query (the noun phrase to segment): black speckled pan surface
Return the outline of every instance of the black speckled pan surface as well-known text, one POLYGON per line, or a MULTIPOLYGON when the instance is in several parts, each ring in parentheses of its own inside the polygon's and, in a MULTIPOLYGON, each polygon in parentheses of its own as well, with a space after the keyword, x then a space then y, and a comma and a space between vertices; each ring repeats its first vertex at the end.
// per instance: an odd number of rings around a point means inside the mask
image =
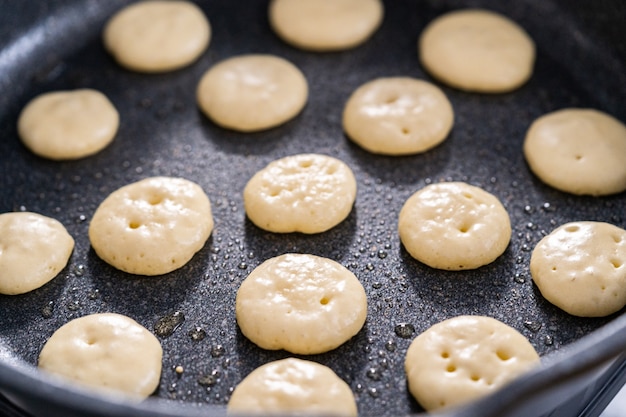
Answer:
POLYGON ((626 193, 600 198, 570 196, 545 186, 529 172, 520 149, 527 127, 539 115, 564 107, 594 107, 626 121, 626 35, 626 3, 618 1, 387 0, 384 25, 367 43, 350 51, 319 54, 299 51, 283 43, 270 31, 266 16, 267 1, 206 0, 198 2, 212 23, 213 35, 210 47, 194 65, 168 74, 148 75, 130 72, 117 65, 103 48, 100 35, 104 21, 127 1, 64 0, 23 2, 0 0, 0 212, 29 210, 59 219, 77 241, 68 266, 49 284, 24 296, 0 296, 0 391, 24 408, 48 416, 223 415, 232 388, 255 367, 288 354, 260 350, 240 334, 234 317, 234 299, 239 284, 255 266, 270 257, 289 252, 313 253, 339 261, 356 274, 369 294, 368 322, 359 334, 339 349, 311 358, 329 366, 353 388, 362 416, 421 414, 421 408, 408 394, 403 368, 404 355, 412 338, 438 321, 461 314, 481 314, 497 318, 525 334, 544 359, 545 366, 497 394, 449 415, 519 415, 519 403, 540 407, 524 415, 538 415, 558 381, 576 382, 578 374, 600 372, 596 366, 626 349, 626 319, 620 314, 598 319, 573 318, 545 301, 531 281, 528 265, 532 248, 545 233, 570 220, 599 220, 626 227, 626 193), (504 13, 523 25, 538 45, 537 62, 532 80, 515 92, 499 95, 470 94, 443 87, 457 113, 454 129, 445 143, 422 155, 392 158, 369 154, 347 140, 341 129, 341 110, 352 90, 375 77, 403 75, 432 80, 417 62, 416 41, 425 24, 445 11, 469 6, 484 7, 504 13), (186 266, 163 277, 139 277, 121 273, 101 261, 90 247, 86 230, 94 210, 107 195, 122 185, 153 175, 181 176, 199 183, 211 199, 216 228, 205 246, 186 266), (185 320, 168 336, 160 338, 164 351, 162 380, 153 400, 137 405, 90 396, 35 372, 38 353, 53 331, 71 319, 97 312, 116 312, 130 316, 151 330, 161 318, 176 313, 185 320), (397 238, 397 215, 406 198, 428 183, 458 179, 482 187, 500 198, 512 218, 513 236, 507 251, 492 264, 474 271, 444 272, 428 268, 409 257, 397 238), (258 229, 246 219, 241 194, 248 179, 273 159, 302 152, 324 153, 340 158, 353 168, 359 186, 354 210, 340 226, 316 236, 271 234, 258 229), (218 129, 197 110, 194 91, 202 74, 217 61, 243 53, 270 53, 285 57, 302 69, 310 85, 310 98, 302 114, 285 125, 262 133, 244 134, 218 129), (99 154, 78 161, 54 162, 34 156, 19 141, 15 126, 21 108, 36 95, 50 90, 92 87, 108 95, 121 114, 121 126, 115 141, 99 154), (179 365, 185 368, 180 377, 173 369, 179 365))

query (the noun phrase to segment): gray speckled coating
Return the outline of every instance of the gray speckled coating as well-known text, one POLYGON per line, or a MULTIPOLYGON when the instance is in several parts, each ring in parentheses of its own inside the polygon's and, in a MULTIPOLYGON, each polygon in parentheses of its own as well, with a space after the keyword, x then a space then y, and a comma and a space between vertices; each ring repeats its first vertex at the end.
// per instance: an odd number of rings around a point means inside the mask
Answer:
MULTIPOLYGON (((559 225, 573 220, 600 220, 626 228, 626 193, 600 198, 570 196, 545 186, 531 174, 521 153, 525 130, 536 117, 564 106, 595 107, 626 122, 626 42, 624 34, 606 22, 624 22, 626 11, 624 2, 594 1, 597 9, 585 11, 586 2, 465 0, 387 0, 383 26, 366 44, 345 52, 319 54, 296 50, 280 41, 268 27, 265 1, 198 0, 211 22, 213 34, 209 49, 191 66, 168 74, 148 75, 130 72, 116 65, 104 49, 99 36, 105 19, 126 1, 71 0, 32 2, 0 1, 0 212, 30 210, 59 219, 77 241, 68 267, 48 285, 24 296, 0 296, 0 367, 22 373, 14 380, 21 387, 32 377, 34 397, 48 398, 58 388, 48 388, 32 370, 42 345, 55 329, 73 318, 96 312, 115 312, 128 315, 152 330, 159 319, 179 311, 184 317, 170 336, 161 339, 164 351, 163 374, 157 397, 170 400, 148 409, 197 415, 196 405, 177 406, 178 402, 212 404, 199 409, 208 415, 222 415, 231 389, 255 367, 288 354, 261 350, 242 336, 235 323, 234 302, 238 285, 254 267, 270 257, 289 252, 311 253, 336 260, 354 272, 364 285, 370 302, 367 324, 355 338, 334 351, 311 358, 332 367, 354 389, 361 416, 404 415, 422 411, 407 392, 403 368, 404 354, 413 336, 439 321, 462 313, 493 316, 522 332, 548 362, 558 360, 561 350, 621 315, 594 320, 571 317, 545 301, 530 279, 528 267, 531 250, 541 237, 559 225), (536 69, 531 81, 515 92, 499 95, 468 94, 442 86, 457 114, 450 138, 425 154, 406 157, 386 157, 369 154, 348 141, 341 129, 341 111, 353 89, 375 77, 405 75, 431 80, 417 61, 417 37, 427 22, 445 11, 468 6, 486 7, 507 14, 528 30, 538 46, 536 69), (90 247, 87 234, 88 222, 99 203, 119 186, 153 175, 181 176, 199 183, 212 200, 215 230, 204 248, 182 269, 161 277, 137 277, 119 272, 101 261, 90 247), (464 181, 482 187, 500 198, 512 218, 513 236, 507 251, 492 264, 474 271, 455 272, 435 271, 413 260, 401 246, 396 230, 399 210, 410 195, 424 185, 443 180, 464 181), (278 157, 306 152, 325 153, 342 159, 353 169, 358 183, 357 201, 351 215, 336 228, 318 235, 274 234, 260 230, 245 218, 241 192, 250 176, 278 157), (302 114, 284 125, 266 132, 246 134, 223 130, 204 118, 195 103, 195 88, 204 71, 221 59, 244 53, 270 53, 285 57, 301 68, 309 82, 310 99, 302 114), (48 90, 94 87, 105 93, 121 113, 120 131, 111 146, 94 156, 74 162, 54 162, 35 157, 19 141, 15 127, 19 111, 32 97, 48 90), (207 336, 196 341, 189 334, 200 327, 207 336), (181 376, 173 370, 178 364, 185 369, 181 376)), ((129 408, 81 400, 69 393, 65 402, 81 409, 81 415, 125 415, 129 408)), ((35 408, 34 403, 18 397, 16 401, 35 408)))

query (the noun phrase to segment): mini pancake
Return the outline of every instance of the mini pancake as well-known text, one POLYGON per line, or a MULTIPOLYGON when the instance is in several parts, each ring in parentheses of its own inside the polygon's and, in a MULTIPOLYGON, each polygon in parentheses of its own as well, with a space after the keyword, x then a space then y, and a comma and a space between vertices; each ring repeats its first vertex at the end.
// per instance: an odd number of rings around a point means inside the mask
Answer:
POLYGON ((269 18, 270 24, 275 33, 286 42, 301 49, 315 51, 332 51, 343 50, 355 47, 365 42, 378 28, 382 21, 384 10, 382 2, 378 0, 271 0, 269 7, 269 18))
POLYGON ((162 177, 151 177, 122 187, 109 195, 99 206, 95 212, 89 226, 89 236, 92 247, 100 258, 116 268, 132 274, 147 275, 158 275, 165 274, 183 266, 203 247, 213 228, 213 220, 209 198, 198 184, 182 178, 162 177))
POLYGON ((345 106, 343 114, 343 126, 346 133, 356 144, 373 153, 389 155, 404 155, 424 152, 441 143, 448 135, 453 125, 454 116, 453 108, 444 93, 436 86, 428 82, 408 77, 390 77, 377 79, 366 83, 353 92, 345 106))
POLYGON ((348 385, 334 373, 332 369, 318 363, 294 358, 287 358, 262 365, 247 376, 239 383, 232 394, 228 404, 228 414, 235 414, 249 415, 286 414, 327 415, 353 417, 357 417, 357 408, 353 393, 348 385))
POLYGON ((308 85, 303 73, 294 65, 285 59, 272 55, 253 54, 238 56, 221 61, 209 69, 202 77, 198 85, 196 94, 199 107, 206 116, 221 127, 243 132, 260 131, 281 125, 299 114, 306 104, 308 96, 308 85))
POLYGON ((60 221, 39 214, 27 212, 0 213, 0 294, 13 295, 22 294, 39 288, 54 278, 67 264, 74 247, 74 240, 60 221))
POLYGON ((119 64, 131 70, 149 73, 170 71, 184 67, 194 62, 208 47, 211 36, 210 23, 199 7, 188 1, 171 1, 151 0, 128 5, 115 14, 106 24, 103 35, 104 45, 119 64))
POLYGON ((600 196, 619 193, 626 190, 626 125, 608 114, 592 109, 576 109, 572 108, 557 111, 544 115, 533 122, 528 130, 524 143, 524 155, 532 172, 545 183, 559 190, 574 194, 600 196))
POLYGON ((480 188, 461 182, 445 182, 426 186, 414 194, 406 201, 399 214, 398 229, 401 240, 405 248, 413 258, 433 268, 449 270, 461 270, 474 269, 492 262, 506 250, 511 237, 511 224, 507 211, 496 197, 480 188))
POLYGON ((69 379, 84 386, 127 395, 136 398, 144 398, 153 393, 159 384, 162 365, 162 348, 155 336, 137 322, 123 315, 110 313, 88 315, 68 322, 53 333, 40 352, 38 364, 40 369, 69 379))
POLYGON ((34 153, 42 157, 55 160, 67 160, 83 158, 95 154, 109 145, 116 135, 119 127, 119 115, 116 109, 106 96, 98 91, 90 89, 79 89, 70 91, 57 91, 43 94, 38 96, 29 102, 22 111, 18 120, 18 132, 23 144, 34 153))
POLYGON ((538 354, 528 340, 515 329, 493 318, 482 316, 459 316, 441 322, 434 325, 415 338, 407 350, 405 361, 405 369, 410 392, 428 412, 463 404, 494 392, 515 378, 539 365, 540 361, 538 354))
POLYGON ((245 209, 249 219, 257 226, 268 231, 280 233, 300 232, 308 234, 319 233, 326 231, 342 222, 351 212, 356 196, 356 180, 351 170, 344 162, 326 155, 314 154, 300 154, 282 158, 272 162, 253 176, 246 185, 243 193, 245 209))
POLYGON ((429 73, 443 83, 462 90, 486 93, 501 93, 514 90, 526 82, 532 75, 535 58, 535 46, 533 41, 523 28, 507 17, 491 11, 478 9, 465 9, 451 12, 438 17, 426 26, 419 38, 419 57, 422 64, 429 73))
POLYGON ((626 230, 608 223, 600 222, 584 221, 567 223, 557 228, 539 242, 533 251, 530 263, 530 269, 533 280, 543 295, 548 301, 572 315, 584 317, 603 317, 621 310, 626 304, 626 230))
POLYGON ((353 273, 335 261, 318 256, 302 254, 285 254, 265 261, 251 272, 249 276, 243 281, 237 293, 236 302, 236 319, 243 334, 261 348, 271 350, 283 349, 296 354, 313 354, 322 353, 336 348, 357 334, 365 322, 367 313, 367 300, 363 286, 353 273))

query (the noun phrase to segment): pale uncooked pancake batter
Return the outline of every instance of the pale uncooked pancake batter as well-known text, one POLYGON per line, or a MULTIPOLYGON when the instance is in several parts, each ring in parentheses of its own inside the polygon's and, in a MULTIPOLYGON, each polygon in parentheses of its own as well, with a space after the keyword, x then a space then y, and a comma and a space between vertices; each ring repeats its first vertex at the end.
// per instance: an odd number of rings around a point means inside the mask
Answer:
POLYGON ((354 396, 348 384, 338 377, 332 369, 318 363, 294 358, 287 358, 262 365, 247 376, 239 383, 232 394, 228 404, 228 414, 257 415, 277 414, 300 415, 327 415, 351 417, 357 417, 357 408, 354 396))
POLYGON ((162 365, 162 349, 160 343, 153 334, 131 318, 118 314, 105 313, 88 315, 68 322, 53 333, 40 352, 38 364, 39 368, 49 372, 69 379, 86 386, 129 395, 133 397, 144 398, 153 393, 159 384, 162 365))
POLYGON ((301 49, 317 51, 327 51, 342 50, 354 47, 366 41, 378 28, 382 21, 384 9, 381 0, 272 0, 269 7, 269 18, 271 26, 275 33, 286 42, 301 49))
POLYGON ((161 72, 173 70, 189 65, 197 59, 209 45, 211 34, 211 28, 208 20, 200 8, 191 2, 150 0, 136 3, 123 8, 110 19, 105 28, 103 36, 105 46, 119 64, 129 69, 141 72, 161 72))
POLYGON ((79 89, 70 91, 57 91, 43 94, 38 96, 28 103, 19 116, 18 125, 18 132, 23 143, 34 153, 42 157, 55 160, 65 160, 82 158, 99 152, 112 142, 118 130, 119 124, 119 115, 116 109, 106 96, 100 92, 92 89, 79 89))
POLYGON ((572 315, 586 317, 600 317, 609 315, 622 309, 626 304, 626 230, 610 224, 601 222, 584 221, 564 224, 543 238, 536 246, 531 256, 530 269, 533 280, 545 298, 552 303, 572 315))
POLYGON ((109 195, 100 205, 94 214, 89 227, 89 236, 92 247, 100 258, 116 268, 129 273, 143 275, 161 275, 182 267, 203 247, 213 228, 213 220, 209 198, 198 184, 182 178, 162 177, 151 177, 122 187, 109 195))
POLYGON ((504 252, 509 243, 511 235, 511 225, 507 211, 496 197, 478 187, 460 182, 449 182, 428 185, 411 196, 405 203, 399 215, 398 229, 402 243, 412 257, 434 268, 449 270, 461 270, 474 269, 492 262, 504 252))
POLYGON ((441 143, 448 135, 452 127, 454 119, 453 108, 444 93, 436 86, 425 81, 407 77, 392 77, 373 80, 361 86, 350 96, 343 113, 343 127, 348 136, 356 143, 370 152, 389 155, 403 155, 423 152, 441 143))
POLYGON ((524 154, 531 169, 543 182, 562 191, 580 195, 606 195, 619 193, 626 190, 626 125, 608 114, 592 109, 579 109, 571 108, 556 111, 545 115, 534 121, 527 132, 524 144, 524 154))
POLYGON ((0 294, 13 295, 26 293, 42 286, 54 278, 67 264, 74 247, 74 240, 59 221, 39 214, 28 212, 14 212, 0 214, 0 294))
POLYGON ((296 354, 318 354, 334 349, 347 341, 359 332, 365 322, 367 311, 367 300, 363 286, 353 273, 335 261, 318 256, 302 254, 285 254, 265 261, 251 272, 249 276, 242 282, 236 297, 236 318, 242 333, 261 348, 272 350, 283 349, 296 354))
POLYGON ((437 18, 424 29, 419 40, 419 56, 422 64, 429 73, 439 80, 453 87, 469 91, 488 93, 499 93, 514 90, 526 82, 532 74, 535 60, 535 47, 533 41, 523 28, 509 18, 491 11, 476 9, 467 9, 450 12, 437 18))
POLYGON ((493 318, 482 316, 458 316, 436 324, 414 339, 407 352, 405 362, 405 369, 410 392, 427 411, 431 411, 463 404, 494 392, 510 381, 538 365, 540 361, 538 354, 528 340, 516 330, 493 318))
POLYGON ((351 170, 344 162, 326 155, 314 154, 300 154, 282 158, 274 161, 258 172, 248 182, 243 193, 245 209, 249 219, 260 228, 273 232, 282 233, 298 232, 310 234, 323 232, 337 225, 345 219, 351 211, 356 197, 356 180, 351 170))
POLYGON ((281 125, 299 114, 306 104, 308 96, 308 85, 303 73, 294 65, 285 59, 272 55, 253 54, 238 56, 224 60, 213 66, 203 75, 197 88, 197 101, 204 114, 218 125, 230 129, 245 132, 264 130, 281 125))

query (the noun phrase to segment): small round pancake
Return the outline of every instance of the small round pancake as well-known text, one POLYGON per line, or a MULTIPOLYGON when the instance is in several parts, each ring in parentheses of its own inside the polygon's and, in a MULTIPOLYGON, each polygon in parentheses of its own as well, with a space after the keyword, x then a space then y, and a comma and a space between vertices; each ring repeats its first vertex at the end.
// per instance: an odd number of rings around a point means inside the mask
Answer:
POLYGON ((601 222, 584 221, 564 224, 543 238, 536 246, 531 256, 530 267, 532 278, 544 297, 553 304, 570 314, 583 317, 603 317, 621 310, 626 304, 626 230, 610 224, 601 222))
POLYGON ((509 243, 511 235, 510 219, 506 210, 496 197, 480 188, 461 182, 449 182, 429 185, 418 191, 407 200, 400 212, 398 228, 401 241, 410 255, 419 261, 433 268, 449 270, 461 270, 474 269, 492 262, 504 252, 509 243))
POLYGON ((313 255, 297 254, 285 254, 265 261, 251 272, 241 285, 236 296, 236 319, 243 334, 261 348, 271 350, 283 349, 296 354, 313 354, 322 353, 336 348, 357 334, 364 324, 367 312, 367 301, 364 288, 354 274, 335 261, 313 255))
POLYGON ((82 158, 97 153, 111 143, 117 133, 119 125, 119 115, 116 109, 106 96, 98 91, 90 89, 80 89, 69 91, 59 91, 47 93, 37 96, 25 106, 18 119, 18 132, 23 144, 34 153, 42 157, 55 160, 68 160, 82 158))
POLYGON ((37 289, 51 280, 66 266, 74 247, 74 240, 69 234, 64 226, 57 220, 34 213, 26 212, 0 213, 0 294, 11 295, 22 294, 37 289))
POLYGON ((203 113, 215 123, 225 128, 245 132, 265 130, 282 124, 295 117, 305 106, 308 96, 308 84, 302 72, 290 62, 277 56, 257 54, 252 54, 229 58, 211 67, 202 77, 197 89, 197 101, 203 113))
POLYGON ((122 393, 139 398, 145 398, 155 391, 159 383, 162 365, 162 348, 155 336, 131 318, 118 314, 104 313, 85 316, 68 322, 53 333, 40 352, 38 364, 39 368, 64 377, 89 387, 122 393))
POLYGON ((212 232, 213 222, 210 201, 200 186, 186 179, 165 177, 152 177, 125 186, 111 193, 100 205, 94 214, 89 227, 89 237, 93 248, 99 257, 116 268, 129 273, 143 275, 158 275, 165 274, 183 266, 201 249, 212 232))
POLYGON ((237 385, 228 403, 228 414, 257 415, 284 415, 308 415, 357 416, 357 408, 353 393, 348 385, 329 368, 316 362, 293 358, 288 358, 264 364, 252 372, 237 385))
POLYGON ((526 338, 514 329, 495 319, 483 316, 459 316, 434 325, 414 339, 407 352, 405 362, 405 369, 410 392, 426 411, 431 411, 463 404, 494 392, 504 385, 540 363, 538 354, 526 338))
POLYGON ((436 86, 425 81, 407 77, 392 77, 373 80, 359 87, 348 100, 343 113, 343 129, 353 141, 365 149, 373 153, 391 155, 405 155, 423 152, 439 144, 446 138, 452 127, 454 119, 453 108, 444 93, 436 86))
POLYGON ((534 42, 520 26, 505 16, 490 11, 477 9, 466 9, 448 13, 437 18, 424 29, 419 40, 419 56, 422 64, 431 75, 450 86, 463 90, 486 93, 499 93, 514 90, 526 82, 532 74, 535 58, 535 49, 534 42))
POLYGON ((209 45, 211 34, 210 24, 200 8, 191 2, 183 1, 158 1, 152 0, 141 2, 124 7, 109 20, 105 27, 103 37, 105 46, 119 64, 131 70, 149 73, 170 71, 189 65, 197 59, 209 45))
POLYGON ((542 116, 533 122, 527 133, 524 144, 524 154, 531 170, 545 183, 559 190, 574 194, 599 196, 619 193, 626 190, 626 126, 618 120, 607 114, 591 109, 564 109, 542 116))
POLYGON ((379 0, 271 0, 269 7, 269 16, 270 24, 275 33, 286 42, 298 48, 314 51, 332 51, 343 50, 358 46, 367 40, 378 28, 381 24, 384 12, 383 3, 379 0))
POLYGON ((254 175, 247 184, 243 193, 245 209, 249 219, 257 226, 268 231, 280 233, 300 232, 310 234, 323 232, 342 222, 350 213, 356 197, 356 180, 350 168, 340 160, 325 155, 313 154, 299 154, 275 160, 254 175))

